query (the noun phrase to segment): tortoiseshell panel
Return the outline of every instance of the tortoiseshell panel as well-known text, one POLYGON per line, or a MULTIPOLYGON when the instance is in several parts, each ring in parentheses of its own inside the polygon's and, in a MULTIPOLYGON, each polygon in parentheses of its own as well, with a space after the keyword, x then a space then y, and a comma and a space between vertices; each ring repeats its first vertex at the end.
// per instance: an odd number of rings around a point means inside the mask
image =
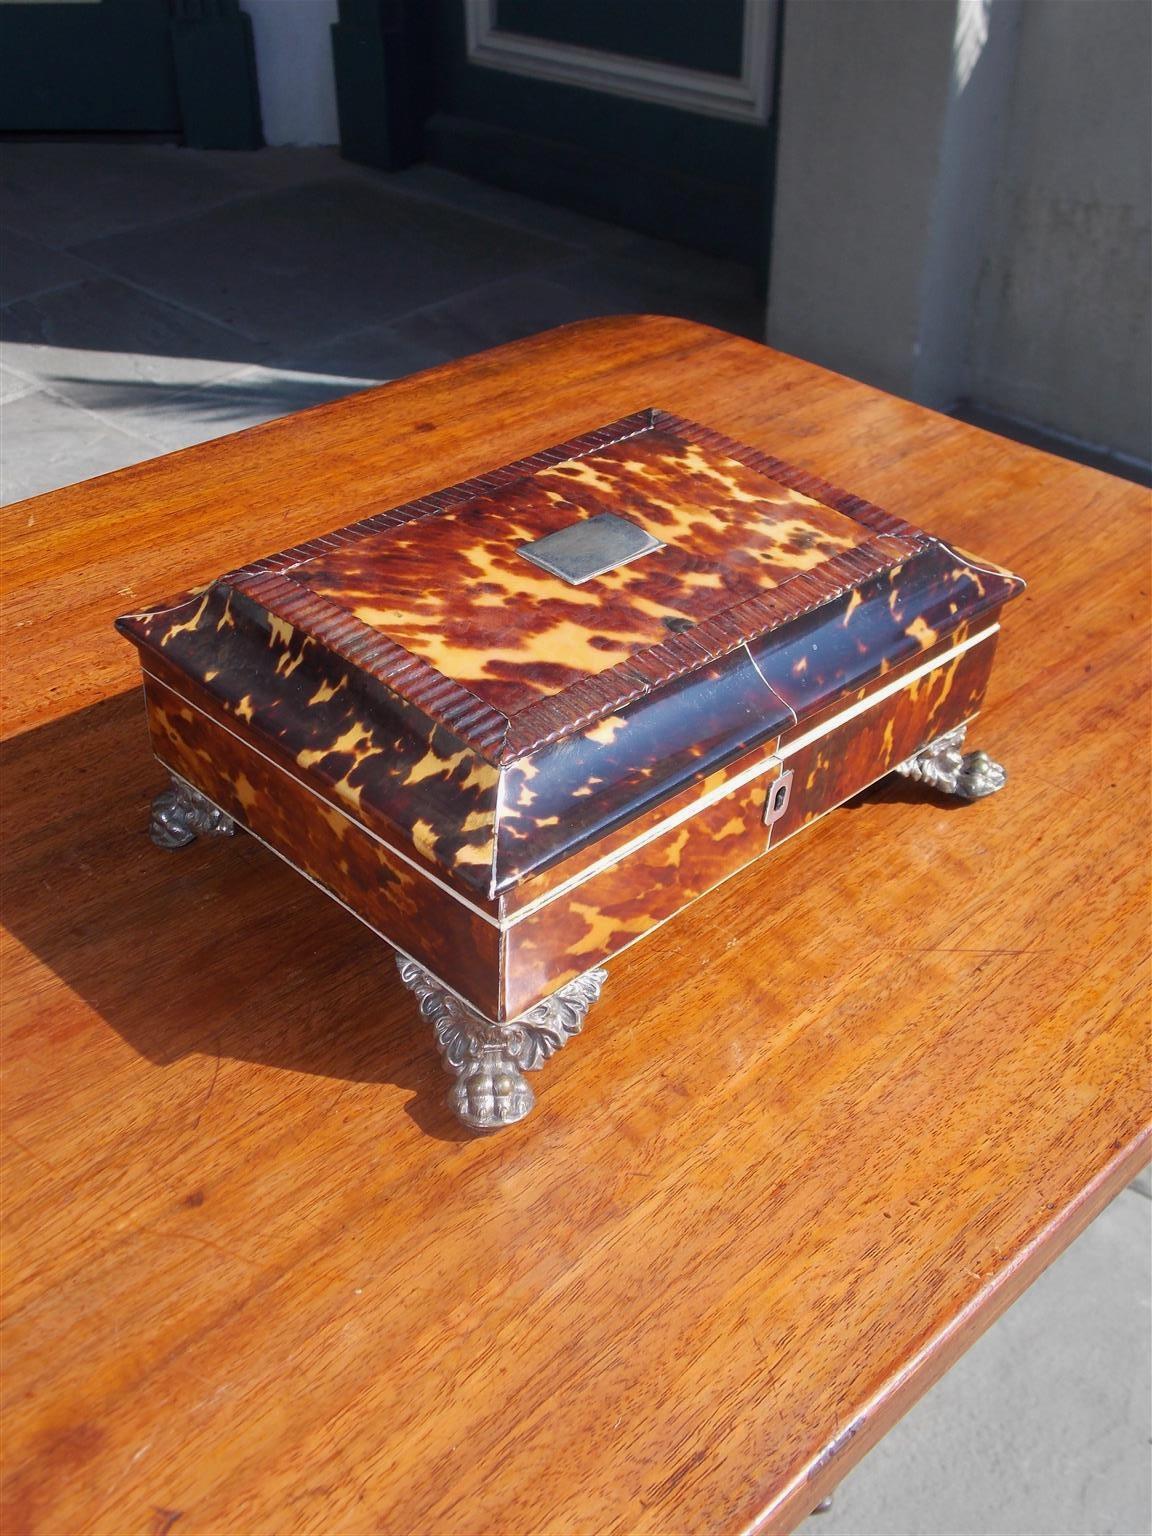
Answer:
POLYGON ((991 623, 1005 601, 1022 589, 1018 578, 976 567, 941 543, 935 542, 908 562, 889 569, 775 632, 749 643, 749 653, 774 692, 787 703, 801 722, 909 659, 924 657, 944 639, 950 640, 961 625, 975 630, 978 618, 991 623))
POLYGON ((861 790, 931 740, 977 713, 987 684, 995 647, 995 635, 926 673, 787 757, 764 759, 764 772, 629 854, 513 922, 507 930, 504 973, 505 1004, 510 1017, 585 968, 607 960, 767 850, 772 849, 808 823, 861 790), (789 808, 769 829, 762 824, 767 799, 782 770, 794 772, 789 808))
POLYGON ((499 1008, 499 929, 395 855, 346 815, 322 801, 242 742, 222 730, 156 680, 146 678, 146 700, 154 751, 161 762, 201 791, 236 820, 341 901, 389 941, 430 968, 487 1015, 495 1016, 499 1008))
POLYGON ((668 638, 869 540, 867 527, 729 456, 714 446, 688 441, 669 430, 647 429, 502 486, 434 519, 382 530, 293 567, 291 580, 331 600, 509 717, 668 638), (517 547, 608 511, 630 518, 664 546, 583 586, 574 586, 523 558, 517 547))
POLYGON ((784 767, 794 774, 788 809, 773 827, 773 848, 895 767, 932 740, 975 715, 981 706, 991 671, 997 637, 993 635, 912 682, 893 695, 783 758, 784 767))
POLYGON ((781 733, 779 744, 782 748, 797 738, 808 734, 865 699, 875 695, 879 688, 892 686, 903 677, 947 655, 976 635, 995 630, 998 626, 999 609, 980 616, 975 624, 962 623, 951 633, 926 649, 892 665, 883 664, 876 676, 863 686, 834 696, 828 704, 801 719, 781 733))
POLYGON ((496 917, 499 903, 488 895, 486 883, 478 889, 422 850, 426 840, 409 838, 385 818, 366 815, 364 801, 354 802, 339 793, 322 777, 303 768, 277 737, 261 734, 247 718, 228 712, 212 694, 160 657, 149 654, 144 669, 145 683, 153 679, 163 684, 185 702, 206 715, 211 722, 236 735, 246 744, 328 803, 345 814, 413 862, 456 890, 469 901, 496 917))
POLYGON ((503 990, 506 1016, 513 1018, 556 987, 621 950, 766 852, 769 836, 763 817, 767 786, 774 776, 769 771, 643 845, 623 859, 514 923, 506 930, 503 990))
MULTIPOLYGON (((577 875, 582 869, 614 852, 685 806, 711 794, 758 763, 767 763, 781 746, 869 696, 882 686, 890 687, 906 675, 959 646, 969 638, 969 626, 963 623, 954 633, 926 650, 892 666, 882 665, 877 678, 858 689, 841 696, 813 716, 783 729, 779 737, 773 737, 752 750, 745 752, 700 780, 691 779, 683 788, 647 812, 598 837, 559 862, 550 862, 538 873, 527 875, 501 892, 499 910, 510 915, 577 875)), ((997 613, 981 616, 977 629, 991 628, 996 622, 997 613)))
POLYGON ((498 892, 593 843, 653 807, 660 806, 676 791, 700 781, 752 747, 777 737, 795 719, 792 711, 772 692, 745 651, 740 650, 589 726, 503 768, 494 889, 498 892))
POLYGON ((737 776, 759 768, 766 773, 772 762, 778 738, 772 738, 751 751, 744 753, 703 779, 690 781, 685 787, 651 810, 639 815, 588 844, 584 848, 534 875, 526 876, 499 895, 499 910, 502 916, 509 916, 578 876, 591 865, 612 856, 637 839, 645 837, 664 821, 703 799, 720 793, 737 776))
POLYGON ((642 810, 660 806, 668 795, 712 772, 755 745, 778 736, 782 744, 807 727, 806 722, 864 695, 872 684, 912 668, 996 619, 1005 599, 1004 580, 972 568, 941 546, 935 546, 809 615, 585 729, 508 765, 503 771, 493 890, 501 891, 572 856, 642 810), (957 625, 953 610, 972 616, 957 625))
POLYGON ((299 629, 264 612, 243 595, 219 583, 167 610, 120 621, 144 652, 144 664, 181 691, 201 691, 230 724, 363 823, 438 870, 475 898, 487 895, 491 879, 499 772, 450 731, 341 657, 323 649, 299 629), (189 690, 179 685, 181 675, 191 680, 189 690))
POLYGON ((120 627, 180 693, 198 689, 243 738, 476 903, 486 904, 652 817, 750 752, 765 751, 895 668, 924 657, 998 610, 1023 584, 1007 573, 978 564, 872 505, 713 430, 654 409, 646 411, 247 566, 172 605, 126 617, 120 627), (517 555, 517 545, 607 511, 631 517, 665 547, 575 587, 517 555))

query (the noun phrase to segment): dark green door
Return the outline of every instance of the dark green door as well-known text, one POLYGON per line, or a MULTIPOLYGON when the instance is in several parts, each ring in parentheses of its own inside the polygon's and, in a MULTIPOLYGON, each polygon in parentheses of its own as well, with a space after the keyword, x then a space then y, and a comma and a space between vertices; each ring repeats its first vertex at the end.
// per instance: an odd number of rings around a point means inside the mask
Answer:
POLYGON ((353 157, 394 165, 421 156, 439 164, 650 233, 749 262, 762 263, 769 194, 777 0, 417 0, 406 6, 371 0, 341 0, 341 25, 336 28, 336 55, 345 149, 353 157), (383 68, 371 84, 365 79, 371 25, 377 25, 383 68), (382 116, 374 101, 388 102, 382 116))
POLYGON ((67 3, 16 3, 0 2, 0 130, 11 133, 170 134, 200 147, 256 147, 261 141, 250 19, 239 10, 239 0, 71 0, 67 3))

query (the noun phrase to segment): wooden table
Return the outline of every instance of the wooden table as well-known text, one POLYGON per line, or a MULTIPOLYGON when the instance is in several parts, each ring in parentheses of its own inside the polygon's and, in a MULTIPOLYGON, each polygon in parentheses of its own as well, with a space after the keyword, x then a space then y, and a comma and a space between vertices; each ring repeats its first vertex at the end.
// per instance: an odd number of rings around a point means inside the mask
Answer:
POLYGON ((680 321, 618 319, 574 326, 7 509, 5 810, 7 819, 6 1079, 7 1536, 59 1532, 261 1536, 379 1532, 491 1536, 781 1531, 792 1527, 1131 1177, 1147 1155, 1145 632, 1149 499, 1138 488, 991 436, 751 343, 680 321), (890 782, 724 887, 612 965, 604 1007, 549 1069, 536 1114, 493 1139, 473 1138, 452 1119, 434 1043, 372 935, 248 838, 162 855, 145 836, 147 802, 162 780, 147 751, 134 653, 110 628, 115 613, 346 521, 357 509, 402 501, 652 404, 710 421, 1027 575, 1032 588, 1010 611, 979 741, 1010 767, 1007 791, 969 808, 890 782))

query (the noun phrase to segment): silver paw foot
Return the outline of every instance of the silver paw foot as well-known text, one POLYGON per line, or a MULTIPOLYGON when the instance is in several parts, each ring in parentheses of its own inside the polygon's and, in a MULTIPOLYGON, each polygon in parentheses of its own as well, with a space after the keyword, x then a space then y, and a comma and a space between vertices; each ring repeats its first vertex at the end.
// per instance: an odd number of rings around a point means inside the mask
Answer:
POLYGON ((457 1077, 447 1101, 462 1122, 475 1130, 493 1130, 522 1120, 534 1107, 535 1095, 523 1073, 538 1068, 581 1029, 588 1009, 597 999, 608 972, 595 968, 574 979, 514 1021, 499 1023, 489 1020, 451 992, 415 962, 398 953, 397 966, 401 979, 418 1000, 421 1014, 431 1022, 446 1069, 457 1077))
POLYGON ((1005 768, 982 751, 964 753, 962 749, 967 727, 961 726, 948 732, 896 767, 894 771, 911 780, 924 783, 942 792, 967 800, 979 799, 1001 790, 1008 779, 1005 768))
POLYGON ((235 822, 201 793, 173 774, 171 787, 157 795, 152 802, 149 830, 150 836, 156 846, 166 849, 176 849, 187 845, 201 835, 233 835, 235 822))

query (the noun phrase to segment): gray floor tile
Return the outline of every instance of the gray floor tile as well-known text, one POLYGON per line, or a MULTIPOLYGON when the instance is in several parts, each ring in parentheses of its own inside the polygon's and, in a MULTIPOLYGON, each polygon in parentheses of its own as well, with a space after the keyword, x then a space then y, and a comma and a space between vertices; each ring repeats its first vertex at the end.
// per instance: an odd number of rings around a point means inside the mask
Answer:
POLYGON ((5 144, 0 159, 0 223, 53 246, 69 246, 116 230, 163 222, 250 192, 252 183, 221 162, 209 163, 175 145, 148 146, 63 142, 5 144))
POLYGON ((554 280, 530 275, 508 278, 394 321, 346 334, 312 348, 300 349, 293 360, 308 368, 383 380, 399 377, 565 323, 594 316, 602 312, 595 300, 586 300, 554 280))
POLYGON ((27 378, 8 367, 0 366, 0 404, 4 404, 36 391, 40 386, 36 380, 27 378))
POLYGON ((744 296, 739 286, 728 296, 711 271, 705 271, 711 283, 698 284, 670 269, 579 258, 547 269, 547 276, 529 274, 508 278, 426 308, 398 320, 348 333, 317 345, 298 349, 293 358, 300 366, 383 380, 403 375, 564 324, 611 314, 642 312, 670 313, 736 329, 753 329, 759 324, 760 308, 744 296))
POLYGON ((107 396, 102 410, 109 418, 146 438, 159 451, 167 452, 218 437, 359 391, 374 384, 377 380, 281 368, 253 367, 185 391, 158 386, 136 392, 125 390, 117 404, 113 396, 111 413, 107 396))
POLYGON ((7 503, 77 482, 154 456, 156 449, 146 441, 45 392, 36 391, 5 405, 0 424, 0 501, 7 503))
POLYGON ((804 1536, 1145 1536, 1152 1527, 1152 1465, 1148 1453, 1150 1432, 1149 1375, 1152 1370, 1149 1317, 1152 1203, 1126 1190, 842 1483, 832 1511, 803 1523, 804 1536))
POLYGON ((137 230, 82 246, 84 255, 158 293, 238 327, 252 336, 290 347, 384 320, 519 270, 548 263, 569 254, 569 247, 423 200, 401 196, 361 179, 341 179, 292 188, 226 205, 196 218, 137 230))
POLYGON ((600 313, 662 313, 690 318, 741 334, 761 338, 763 330, 763 303, 753 271, 739 264, 688 251, 664 242, 639 237, 614 251, 585 257, 547 275, 600 313))
MULTIPOLYGON (((426 330, 419 322, 426 311, 409 321, 387 322, 364 328, 312 346, 302 346, 291 350, 292 366, 317 374, 359 378, 379 383, 406 376, 440 364, 462 354, 458 348, 463 345, 450 321, 444 322, 445 336, 434 323, 426 330)), ((494 343, 478 342, 472 350, 494 343)), ((468 325, 464 319, 461 330, 468 325)))
POLYGON ((84 261, 6 228, 0 246, 0 305, 76 282, 92 274, 93 268, 84 261))
POLYGON ((224 173, 229 182, 240 180, 251 190, 273 190, 318 180, 363 177, 370 179, 389 173, 344 159, 336 146, 274 146, 252 151, 222 150, 216 151, 180 149, 181 155, 191 157, 202 167, 224 173))
POLYGON ((636 239, 632 232, 555 205, 544 203, 432 165, 421 164, 393 173, 386 173, 388 185, 407 194, 429 198, 462 210, 582 248, 609 250, 636 239))
POLYGON ((11 305, 0 313, 0 349, 4 362, 26 376, 35 377, 56 393, 96 411, 121 409, 125 402, 146 400, 148 387, 156 384, 183 389, 266 359, 268 348, 231 330, 168 304, 114 278, 100 277, 11 305))

